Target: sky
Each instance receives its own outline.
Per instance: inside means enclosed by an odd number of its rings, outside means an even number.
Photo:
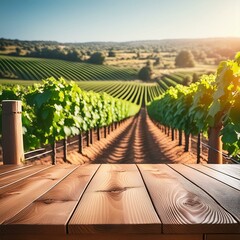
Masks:
[[[0,0],[0,38],[6,38],[24,40],[48,40],[62,42],[79,42],[112,41],[119,42],[141,40],[176,39],[183,38],[234,37],[240,37],[240,0]]]

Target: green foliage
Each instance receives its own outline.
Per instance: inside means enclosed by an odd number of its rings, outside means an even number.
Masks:
[[[102,65],[104,63],[105,57],[101,52],[96,52],[94,53],[90,56],[90,57],[88,61],[89,63]]]
[[[188,114],[192,105],[194,93],[195,93],[197,88],[193,83],[190,87],[186,87],[178,84],[175,88],[171,87],[163,94],[159,100],[155,100],[148,108],[149,115],[154,119],[159,122],[170,127],[183,130],[188,133],[197,133],[197,128],[195,123],[194,118],[190,117]]]
[[[210,74],[212,75],[203,75],[200,79],[196,84],[197,88],[197,90],[194,96],[191,108],[189,110],[189,114],[195,121],[198,133],[203,132],[207,132],[209,127],[209,123],[212,121],[208,118],[208,112],[213,100],[213,95],[216,89],[215,82],[215,75]]]
[[[0,100],[13,99],[21,100],[23,104],[23,126],[25,150],[33,149],[39,147],[43,144],[52,144],[54,141],[63,139],[67,136],[72,136],[95,127],[99,127],[106,126],[114,122],[117,122],[137,113],[139,109],[139,106],[123,100],[117,99],[105,93],[97,93],[84,91],[74,82],[67,83],[63,78],[56,79],[52,77],[43,81],[43,84],[37,84],[27,87],[13,86],[1,86]]]
[[[152,72],[152,70],[150,62],[147,62],[146,66],[142,67],[140,70],[138,74],[138,77],[139,79],[147,82],[151,80]]]
[[[240,51],[236,55],[234,60],[230,60],[226,61],[220,63],[217,72],[216,81],[217,89],[213,96],[213,102],[210,109],[209,115],[213,120],[214,125],[222,124],[223,128],[221,132],[222,136],[222,140],[224,144],[224,148],[228,150],[230,154],[235,155],[240,154],[240,120],[239,116],[240,110]]]
[[[174,88],[172,87],[164,94],[159,99],[154,101],[149,105],[148,110],[150,116],[157,121],[165,125],[171,126],[173,128],[181,129],[188,133],[195,134],[202,132],[206,132],[211,127],[222,127],[221,135],[224,149],[226,149],[230,155],[239,156],[240,152],[240,68],[240,53],[237,53],[235,59],[226,61],[220,63],[216,75],[203,75],[198,82],[192,84],[188,87],[185,87],[178,85]]]
[[[182,50],[176,57],[175,62],[176,67],[193,67],[195,66],[194,59],[194,58],[191,52],[186,50]]]
[[[240,88],[240,71],[239,54],[237,54],[235,60],[230,60],[221,62],[218,68],[216,78],[216,82],[217,88],[213,96],[213,103],[210,109],[209,116],[212,117],[214,126],[221,123],[223,119],[229,117],[229,110],[233,107],[237,107],[240,103],[236,101],[239,100]]]

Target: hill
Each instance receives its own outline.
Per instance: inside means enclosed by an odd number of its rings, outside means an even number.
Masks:
[[[63,77],[67,80],[83,81],[84,80],[132,80],[137,78],[137,72],[135,69],[127,68],[118,68],[109,66],[89,64],[89,63],[70,62],[68,61],[51,59],[35,58],[18,57],[10,56],[6,56],[0,55],[0,78],[18,79],[31,80],[40,80],[53,76],[56,78]]]

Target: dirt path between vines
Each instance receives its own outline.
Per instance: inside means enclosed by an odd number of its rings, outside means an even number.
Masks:
[[[72,153],[72,156],[69,156],[69,161],[73,163],[78,163],[81,158],[80,162],[103,163],[196,163],[196,158],[192,153],[184,152],[183,146],[178,146],[178,141],[171,141],[170,137],[167,136],[152,122],[147,114],[145,109],[142,109],[138,115],[131,119],[130,119],[122,126],[109,135],[106,139],[102,139],[94,144],[90,147],[85,148],[83,156],[76,153]]]
[[[196,156],[189,152],[184,152],[184,146],[178,146],[178,140],[172,141],[171,138],[164,134],[151,120],[147,114],[145,109],[141,109],[140,114],[125,121],[118,129],[113,131],[107,138],[103,138],[99,141],[95,141],[91,146],[83,148],[83,154],[81,154],[76,151],[70,151],[67,156],[68,162],[72,164],[97,163],[196,163]],[[47,157],[33,162],[36,164],[47,164],[51,163],[51,157]],[[57,163],[63,163],[63,154],[59,153],[57,156]]]

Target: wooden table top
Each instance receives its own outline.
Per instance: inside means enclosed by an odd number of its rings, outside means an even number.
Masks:
[[[97,234],[99,239],[120,239],[211,239],[240,239],[240,165],[217,165],[151,164],[92,164],[81,166],[77,165],[35,166],[14,166],[8,165],[0,166],[0,233],[3,239],[33,239],[33,236],[45,236],[44,239],[77,239],[80,235],[82,239],[95,239]]]

